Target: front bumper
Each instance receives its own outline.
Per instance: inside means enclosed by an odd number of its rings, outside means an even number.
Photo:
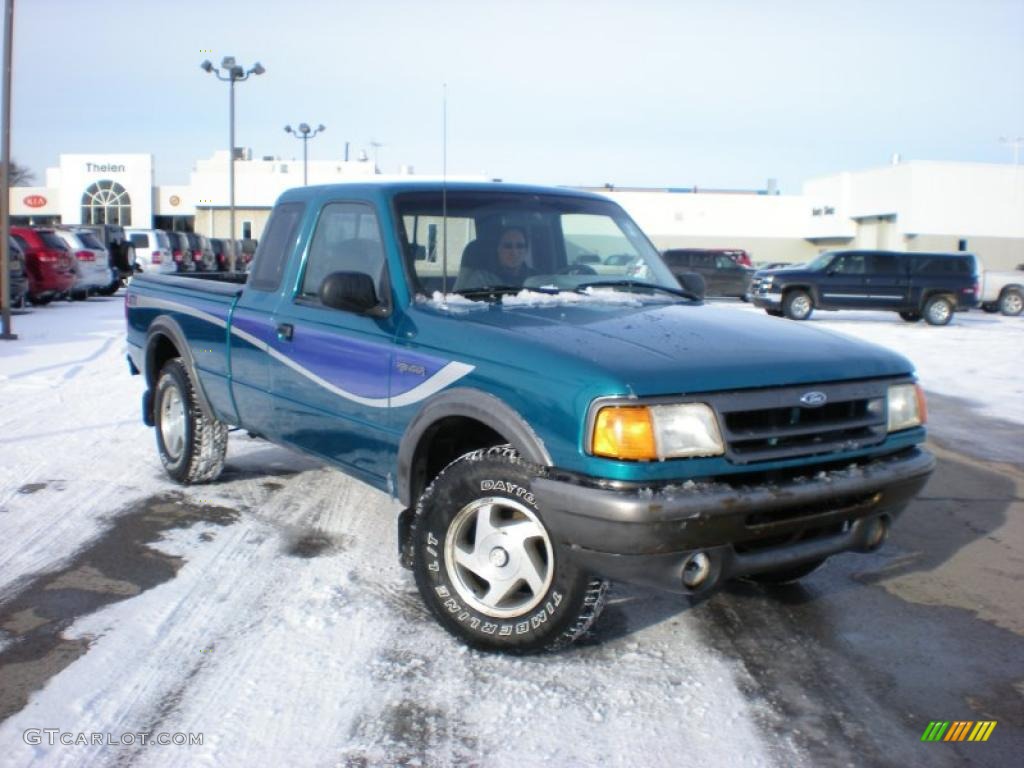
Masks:
[[[845,551],[866,551],[880,544],[879,537],[924,485],[936,465],[933,455],[916,447],[863,464],[778,483],[738,486],[721,483],[671,485],[658,488],[619,489],[595,486],[581,479],[551,475],[534,479],[532,487],[548,528],[565,553],[581,567],[601,576],[682,592],[707,591],[722,579],[784,568]],[[698,590],[685,587],[681,577],[688,558],[701,551],[711,559],[711,574]]]
[[[779,309],[782,305],[782,296],[781,292],[769,292],[752,292],[750,295],[751,302],[756,306],[763,309]]]

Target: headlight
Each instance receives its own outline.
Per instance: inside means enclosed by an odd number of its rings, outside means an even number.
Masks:
[[[888,390],[888,432],[896,431],[922,425],[926,422],[927,417],[924,393],[917,384],[900,384],[890,386]]]
[[[723,455],[725,451],[715,414],[708,405],[700,403],[646,406],[611,406],[600,409],[596,418],[590,443],[591,454],[618,459],[645,460]]]

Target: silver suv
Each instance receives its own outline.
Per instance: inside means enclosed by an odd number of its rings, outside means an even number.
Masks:
[[[177,264],[173,258],[170,240],[164,230],[133,228],[126,228],[125,233],[135,248],[137,266],[143,271],[165,273],[172,273],[177,271]]]

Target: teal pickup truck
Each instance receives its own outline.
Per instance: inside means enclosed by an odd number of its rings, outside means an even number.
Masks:
[[[277,200],[248,275],[137,275],[125,296],[131,372],[145,376],[142,419],[155,429],[158,452],[169,476],[182,483],[214,482],[224,465],[229,428],[236,427],[320,458],[398,499],[402,508],[396,524],[400,562],[412,569],[422,598],[443,627],[473,647],[522,653],[565,646],[586,632],[601,611],[609,580],[630,581],[699,597],[733,576],[780,584],[807,575],[834,553],[873,550],[934,468],[934,458],[923,449],[925,406],[910,363],[898,354],[824,331],[708,304],[679,285],[650,242],[621,208],[601,196],[568,190],[490,183],[381,182],[290,189]]]

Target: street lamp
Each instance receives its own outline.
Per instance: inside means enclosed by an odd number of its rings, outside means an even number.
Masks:
[[[1019,152],[1022,146],[1024,146],[1024,137],[1017,136],[1012,138],[1004,137],[999,138],[1000,143],[1009,145],[1013,148],[1014,164],[1015,166],[1019,164]]]
[[[301,122],[295,130],[290,125],[286,125],[284,129],[287,133],[292,134],[295,138],[303,140],[303,165],[304,177],[303,182],[304,186],[308,184],[308,141],[327,129],[324,125],[320,124],[316,129],[311,129],[309,125]]]
[[[220,69],[216,67],[208,60],[202,61],[201,68],[208,73],[212,73],[220,80],[229,82],[229,198],[231,239],[233,244],[236,238],[235,221],[234,167],[235,151],[234,87],[236,82],[244,81],[248,79],[250,75],[262,75],[266,70],[258,61],[248,70],[237,64],[233,56],[225,56],[222,60]]]

